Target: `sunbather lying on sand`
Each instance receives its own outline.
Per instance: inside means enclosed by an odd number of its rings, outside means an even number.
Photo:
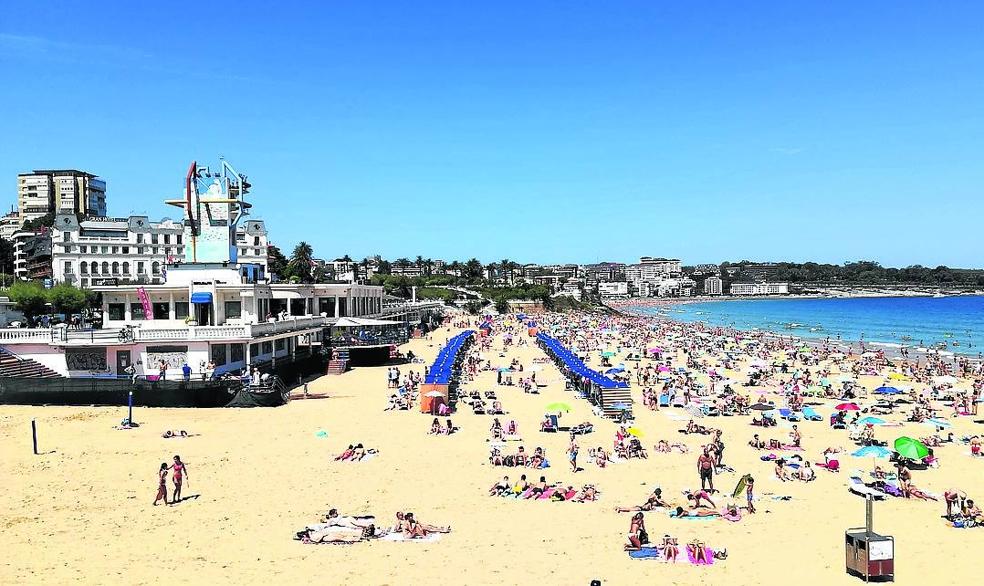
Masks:
[[[365,449],[363,444],[359,443],[354,446],[350,445],[340,454],[334,458],[337,461],[345,461],[356,462],[364,459],[369,456],[378,453],[376,449]]]
[[[650,511],[659,507],[668,507],[669,505],[662,498],[662,492],[661,488],[656,488],[643,505],[628,507],[616,507],[616,512],[623,513],[623,512],[644,511]]]
[[[597,500],[598,493],[596,489],[593,485],[585,485],[580,493],[575,497],[572,500],[579,503]]]
[[[682,507],[678,507],[670,513],[671,517],[679,518],[692,517],[717,517],[721,516],[721,513],[715,510],[701,509],[693,509],[689,510]]]
[[[397,522],[391,532],[398,533],[402,533],[405,537],[412,538],[416,538],[423,537],[431,533],[448,533],[452,530],[450,526],[437,526],[418,522],[415,518],[412,512],[396,512]]]
[[[190,434],[184,430],[173,431],[171,430],[166,430],[161,436],[166,439],[173,438],[185,438],[190,437],[197,434]]]

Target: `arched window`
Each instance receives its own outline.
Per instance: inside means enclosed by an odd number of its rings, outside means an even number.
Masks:
[[[80,273],[83,274],[88,274],[88,264],[85,262],[81,262],[80,265]]]
[[[128,262],[123,262],[122,265],[122,271],[124,275],[129,275],[130,273],[130,266]]]
[[[116,275],[119,274],[120,265],[119,262],[113,262],[112,265],[112,274]]]
[[[152,263],[152,272],[155,276],[156,275],[160,274],[160,263],[156,261]]]
[[[109,263],[105,261],[102,263],[101,270],[102,274],[109,274]]]
[[[94,261],[90,263],[91,274],[98,274],[98,263]]]

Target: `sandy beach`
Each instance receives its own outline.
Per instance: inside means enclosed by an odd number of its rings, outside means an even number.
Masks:
[[[844,530],[864,524],[864,501],[845,488],[852,470],[871,471],[874,460],[839,454],[844,470],[837,475],[818,468],[815,482],[780,482],[761,452],[746,445],[753,433],[784,439],[792,429],[786,421],[769,430],[750,426],[751,417],[705,417],[699,423],[723,430],[727,464],[736,471],[717,474],[714,484],[728,496],[743,473],[755,475],[758,512],[739,521],[671,519],[663,509],[646,513],[646,525],[653,542],[670,533],[682,544],[697,537],[716,549],[727,548],[728,557],[709,566],[631,559],[623,549],[631,515],[615,513],[615,506],[640,505],[657,485],[670,502],[684,504],[683,490],[699,487],[695,461],[708,436],[678,434],[690,416],[682,408],[651,411],[642,405],[639,385],[632,385],[636,422],[650,457],[600,467],[584,462],[589,447],[611,447],[618,424],[593,415],[589,403],[566,390],[558,368],[548,363],[536,376],[547,383],[535,396],[513,386],[496,386],[495,371],[484,371],[464,389],[495,390],[507,413],[500,421],[516,420],[527,451],[543,446],[553,466],[544,470],[492,467],[488,461],[491,417],[462,409],[451,417],[461,430],[450,436],[427,435],[432,417],[417,411],[383,411],[387,403],[386,368],[359,368],[339,376],[324,376],[309,383],[310,398],[273,409],[139,409],[133,414],[140,428],[117,430],[126,408],[0,406],[1,491],[0,584],[157,584],[273,584],[317,582],[363,584],[587,584],[594,578],[613,585],[665,582],[677,584],[857,584],[844,570]],[[945,503],[897,498],[875,504],[875,530],[895,537],[897,583],[972,584],[981,569],[974,553],[984,544],[982,529],[954,529],[943,518]],[[374,514],[382,524],[393,524],[395,511],[412,511],[420,521],[453,528],[438,540],[422,542],[367,541],[349,545],[308,545],[291,538],[333,506],[346,515]],[[968,446],[958,442],[935,448],[941,467],[913,473],[918,487],[939,495],[954,486],[984,500],[984,458],[971,458]],[[505,474],[514,480],[522,473],[574,485],[596,484],[602,496],[595,502],[518,501],[489,497],[488,488]],[[565,457],[568,436],[539,432],[545,405],[557,400],[572,406],[561,423],[593,422],[594,432],[579,438],[582,472],[572,473]],[[177,453],[187,465],[186,500],[174,506],[153,506],[158,467]],[[855,450],[845,431],[834,430],[825,422],[801,422],[805,459],[815,463],[827,446]],[[516,359],[528,369],[545,354],[533,343],[502,349],[501,335],[486,356],[497,367]],[[444,328],[404,346],[429,363],[457,328]],[[930,435],[932,426],[909,423],[875,430],[878,439]],[[355,463],[332,460],[349,444],[361,443],[380,452],[374,459]],[[979,434],[984,428],[969,417],[949,418],[955,437]],[[687,443],[690,453],[657,454],[652,447],[660,439]],[[37,420],[41,455],[31,454],[30,420]],[[886,380],[881,376],[861,376],[860,383],[872,390]],[[186,429],[192,437],[163,439],[162,432]],[[823,400],[817,410],[828,415],[837,400]],[[748,371],[745,363],[727,375],[740,380]],[[672,352],[673,366],[685,366],[683,353]],[[737,390],[758,397],[759,387]],[[400,367],[421,371],[422,363]],[[715,494],[719,506],[731,499]]]

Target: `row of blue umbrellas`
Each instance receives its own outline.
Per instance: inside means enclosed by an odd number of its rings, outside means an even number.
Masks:
[[[578,375],[591,381],[601,387],[608,389],[629,387],[627,383],[615,381],[600,373],[586,366],[581,359],[574,354],[556,339],[542,332],[537,334],[537,338],[545,345],[548,350],[562,362],[573,372]]]
[[[458,353],[468,340],[475,334],[474,330],[467,330],[451,338],[445,346],[440,351],[432,366],[431,366],[425,379],[425,383],[432,384],[449,384],[451,379],[454,364]]]

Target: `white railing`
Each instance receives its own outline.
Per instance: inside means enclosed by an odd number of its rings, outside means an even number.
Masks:
[[[193,339],[221,339],[244,338],[250,337],[245,326],[202,326],[190,328]]]
[[[150,329],[138,328],[134,330],[136,341],[143,341],[170,340],[187,340],[189,337],[189,328],[177,329]]]
[[[50,342],[52,338],[50,329],[5,328],[0,330],[0,342],[25,343]]]
[[[252,324],[248,326],[250,337],[254,337],[286,332],[315,327],[325,326],[328,322],[327,318],[319,316],[299,316],[297,317],[289,317],[285,320]]]

